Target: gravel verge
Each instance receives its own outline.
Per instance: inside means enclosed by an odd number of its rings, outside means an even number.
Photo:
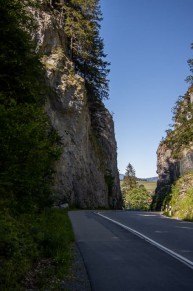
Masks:
[[[91,291],[91,287],[86,269],[82,256],[77,245],[78,244],[74,244],[73,250],[74,254],[74,262],[70,271],[70,275],[61,282],[61,290],[70,291]]]

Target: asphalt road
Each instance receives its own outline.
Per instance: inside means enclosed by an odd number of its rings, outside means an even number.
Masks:
[[[143,290],[148,291],[186,291],[193,290],[193,268],[180,261],[143,238],[143,236],[147,237],[158,245],[168,249],[188,261],[193,262],[193,223],[184,222],[171,219],[164,218],[158,213],[119,211],[101,211],[99,214],[105,215],[103,217],[92,211],[73,211],[69,212],[76,238],[77,244],[83,257],[93,291],[139,291]],[[141,234],[142,238],[128,230],[122,227],[122,225]],[[122,224],[118,225],[112,221]],[[111,218],[113,221],[106,220]]]

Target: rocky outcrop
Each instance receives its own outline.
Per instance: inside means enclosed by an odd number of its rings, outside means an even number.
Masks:
[[[153,203],[154,203],[156,210],[160,210],[164,200],[167,195],[170,191],[171,190],[171,186],[175,180],[179,177],[180,174],[179,169],[179,162],[173,159],[172,156],[172,151],[166,147],[168,146],[164,143],[164,142],[159,145],[157,152],[157,172],[158,176],[157,187],[155,191],[155,195]]]
[[[58,202],[64,203],[64,202],[84,208],[109,207],[112,197],[116,198],[120,206],[121,204],[121,196],[117,166],[116,144],[112,117],[101,101],[97,104],[89,103],[88,100],[83,78],[74,73],[73,63],[70,61],[66,44],[66,38],[61,25],[60,15],[48,9],[46,10],[37,10],[34,14],[39,24],[34,36],[37,43],[37,47],[42,56],[42,62],[46,70],[46,74],[49,86],[51,91],[46,101],[46,111],[50,119],[53,126],[57,131],[60,137],[62,146],[62,155],[55,168],[55,184],[54,189],[56,193]],[[113,183],[109,184],[110,179]]]
[[[180,159],[176,160],[172,157],[172,151],[167,146],[164,142],[159,145],[157,152],[157,171],[158,175],[157,188],[156,187],[154,202],[156,206],[156,209],[160,209],[166,196],[170,192],[172,184],[181,176],[185,175],[184,174],[193,172],[193,153],[192,148],[187,149],[182,151]]]

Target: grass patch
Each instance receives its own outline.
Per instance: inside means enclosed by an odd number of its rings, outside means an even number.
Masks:
[[[144,185],[144,186],[148,192],[154,194],[155,190],[157,186],[157,182],[153,181],[147,181],[141,180],[143,181],[137,181],[137,183],[140,187],[140,185]]]
[[[0,259],[1,263],[0,272],[0,290],[22,290],[31,289],[46,290],[47,288],[50,290],[60,290],[60,279],[64,277],[67,274],[72,262],[73,257],[73,253],[71,248],[74,237],[67,211],[62,209],[48,209],[38,214],[36,213],[25,214],[15,217],[11,216],[8,212],[1,213],[0,222]]]
[[[172,189],[168,196],[167,195],[164,201],[164,206],[165,210],[164,211],[165,215],[167,215],[179,218],[185,220],[189,221],[193,221],[193,174],[189,173],[187,173],[176,181],[175,185],[172,186]],[[169,207],[171,207],[171,213],[169,213]]]

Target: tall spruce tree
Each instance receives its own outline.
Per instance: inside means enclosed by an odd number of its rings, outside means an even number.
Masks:
[[[128,188],[126,189],[129,190],[130,190],[137,187],[136,177],[135,174],[135,170],[133,166],[129,163],[126,169],[126,171],[124,179],[124,187]]]
[[[108,83],[107,76],[109,72],[109,63],[105,61],[106,55],[104,52],[104,45],[99,33],[100,27],[100,22],[102,19],[99,0],[65,0],[56,2],[54,6],[63,11],[64,23],[64,30],[68,38],[69,48],[69,53],[75,65],[75,72],[84,77],[89,98],[96,100],[108,99]]]

